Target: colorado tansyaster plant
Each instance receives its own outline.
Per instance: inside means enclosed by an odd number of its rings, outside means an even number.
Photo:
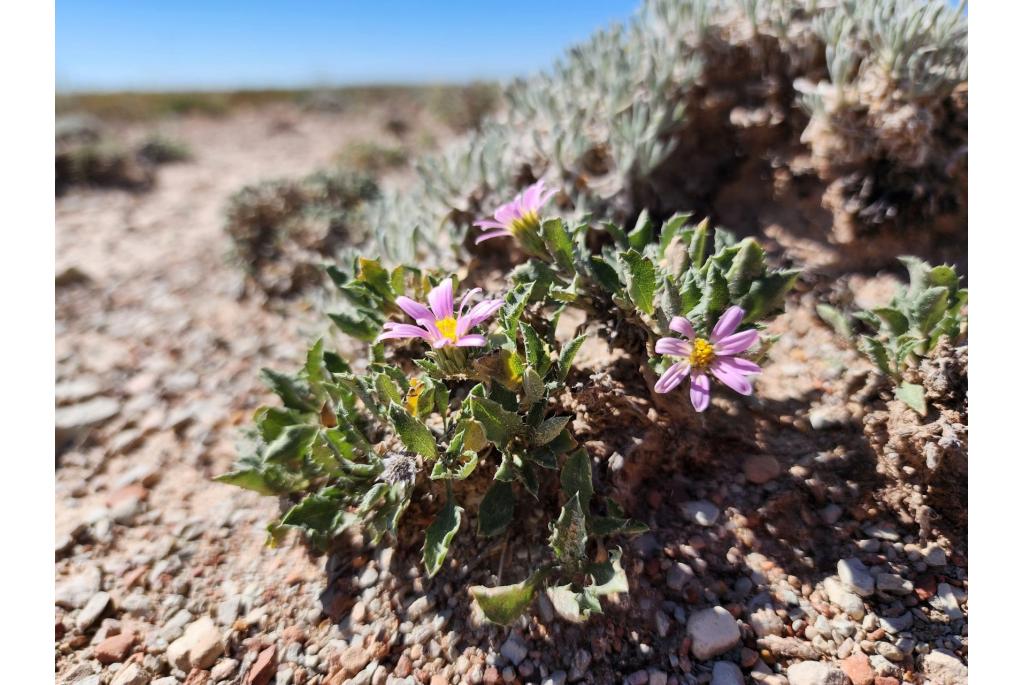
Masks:
[[[819,316],[845,337],[856,340],[858,348],[875,366],[878,372],[892,382],[895,396],[922,415],[927,413],[924,388],[919,384],[905,379],[908,369],[915,367],[934,350],[944,336],[956,345],[967,333],[966,308],[969,291],[959,286],[960,280],[954,267],[947,265],[932,266],[916,257],[907,256],[899,258],[909,272],[910,285],[901,287],[888,305],[854,312],[851,319],[831,305],[821,304],[817,307]],[[867,331],[858,335],[854,331],[854,320],[861,321]]]
[[[266,371],[264,376],[284,405],[259,409],[236,468],[220,480],[284,498],[288,509],[270,529],[274,539],[289,528],[300,529],[320,547],[351,525],[362,526],[374,544],[398,537],[400,521],[408,507],[433,520],[423,532],[423,563],[429,577],[441,572],[464,518],[472,519],[478,536],[516,535],[517,512],[558,511],[549,523],[548,554],[519,584],[469,588],[483,614],[493,622],[508,623],[522,613],[538,593],[546,592],[560,615],[578,621],[601,609],[600,596],[629,590],[618,552],[605,538],[644,530],[610,498],[595,490],[590,453],[571,434],[571,414],[558,412],[573,391],[568,379],[585,334],[560,343],[556,336],[557,321],[567,307],[581,310],[591,325],[660,372],[668,365],[662,355],[686,357],[695,382],[695,409],[707,409],[707,393],[699,390],[711,374],[741,393],[750,391],[748,377],[760,368],[739,356],[759,341],[762,323],[780,310],[797,272],[769,268],[763,249],[750,238],[737,242],[725,230],[710,234],[707,222],[695,225],[679,214],[658,226],[644,214],[628,232],[609,222],[599,228],[583,223],[571,229],[561,220],[541,217],[545,190],[539,183],[526,190],[500,218],[509,222],[508,235],[522,246],[529,258],[510,272],[508,292],[472,303],[481,290],[471,289],[456,302],[456,279],[403,265],[389,270],[376,260],[355,258],[350,269],[327,268],[347,307],[330,315],[341,330],[370,344],[365,371],[360,372],[317,342],[296,376]],[[463,503],[477,501],[466,481],[491,478],[476,512],[467,512]],[[683,375],[675,365],[655,391]],[[557,485],[558,502],[548,501]],[[667,337],[674,330],[688,340]]]

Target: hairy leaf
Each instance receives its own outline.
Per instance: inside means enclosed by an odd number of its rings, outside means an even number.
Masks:
[[[627,291],[631,299],[639,310],[649,315],[654,315],[654,295],[656,284],[656,272],[652,261],[633,249],[622,254],[622,258],[625,263],[627,278]]]
[[[502,533],[512,521],[515,508],[515,495],[511,483],[496,480],[491,485],[480,504],[478,522],[478,532],[480,536],[489,537]]]
[[[578,494],[581,509],[584,514],[588,512],[591,499],[594,492],[589,454],[585,448],[580,448],[569,455],[564,463],[560,477],[562,490],[568,498]]]
[[[538,586],[547,575],[546,571],[538,571],[520,583],[489,588],[484,586],[471,586],[470,592],[478,604],[488,621],[501,625],[508,625],[520,616],[528,608],[534,597]]]
[[[435,459],[437,455],[437,447],[435,437],[428,427],[419,420],[413,417],[400,405],[392,403],[389,409],[389,417],[399,437],[407,448],[428,459]]]
[[[922,416],[927,415],[927,406],[925,398],[924,388],[918,384],[914,384],[904,381],[894,392],[895,397],[903,402],[913,409]]]
[[[439,571],[444,560],[447,555],[451,541],[460,526],[463,509],[456,505],[453,498],[449,497],[445,506],[427,529],[423,549],[423,561],[429,577],[433,577]]]

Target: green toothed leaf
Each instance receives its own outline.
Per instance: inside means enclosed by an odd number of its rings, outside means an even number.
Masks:
[[[586,335],[580,335],[569,342],[561,349],[558,360],[558,364],[556,377],[559,381],[564,383],[571,369],[574,358],[586,339]]]
[[[560,478],[562,491],[568,498],[578,494],[581,510],[586,514],[589,510],[590,501],[594,492],[589,454],[585,448],[580,448],[569,455],[563,465]]]
[[[413,417],[400,405],[392,403],[389,408],[389,418],[403,444],[409,449],[428,459],[435,459],[438,455],[435,437],[428,427],[419,420]]]
[[[538,587],[548,573],[545,569],[534,573],[525,580],[516,584],[488,588],[484,586],[471,586],[470,591],[488,621],[501,625],[508,625],[521,616],[534,599]]]
[[[543,421],[533,434],[531,443],[534,445],[545,445],[553,441],[562,431],[571,418],[567,416],[549,418]]]
[[[627,291],[631,299],[639,310],[649,315],[654,315],[654,295],[656,284],[656,271],[652,261],[633,249],[622,254],[622,258],[625,264],[627,280]]]
[[[580,496],[577,491],[566,503],[562,508],[559,518],[552,526],[552,534],[549,540],[549,545],[554,553],[557,560],[570,569],[576,569],[585,557],[585,549],[587,540],[586,523],[584,515],[580,505]]]
[[[572,242],[565,223],[560,219],[549,219],[542,224],[542,232],[545,245],[557,264],[564,272],[571,274],[575,272],[572,249]]]
[[[449,549],[450,543],[460,526],[463,509],[455,504],[453,498],[449,497],[445,506],[427,529],[423,549],[423,562],[429,577],[433,577],[440,569]]]
[[[918,384],[914,384],[904,381],[894,392],[896,398],[902,401],[922,416],[927,415],[927,406],[925,398],[924,388]]]
[[[817,314],[823,321],[830,325],[837,334],[846,339],[852,339],[853,334],[852,326],[848,318],[836,308],[826,304],[818,304],[816,307]]]
[[[480,504],[478,522],[478,534],[485,537],[490,537],[503,533],[513,519],[515,508],[515,495],[511,483],[496,480],[491,485]]]

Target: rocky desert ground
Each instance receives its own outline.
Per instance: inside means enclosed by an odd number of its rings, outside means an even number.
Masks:
[[[320,313],[306,300],[273,301],[244,290],[241,272],[229,263],[222,216],[227,198],[245,184],[273,177],[298,176],[329,165],[344,142],[382,137],[382,114],[347,115],[273,104],[216,117],[189,116],[159,124],[162,131],[188,144],[194,159],[160,167],[155,187],[146,192],[75,187],[57,198],[57,382],[55,679],[69,685],[489,683],[556,685],[580,682],[646,684],[884,685],[966,683],[968,593],[966,539],[901,518],[873,497],[878,475],[858,424],[865,409],[846,399],[849,385],[867,377],[868,365],[816,317],[810,290],[794,296],[771,330],[782,335],[743,422],[747,437],[716,446],[712,462],[684,473],[657,465],[632,482],[626,446],[603,444],[602,422],[628,420],[636,429],[633,442],[662,429],[656,408],[644,402],[582,408],[573,428],[609,465],[606,478],[631,491],[631,513],[651,529],[632,541],[627,570],[631,590],[585,624],[564,622],[543,594],[528,616],[509,629],[486,625],[469,607],[466,586],[493,579],[483,559],[501,558],[510,569],[530,553],[531,546],[501,544],[452,552],[462,563],[427,581],[418,563],[420,540],[404,540],[396,548],[372,549],[357,531],[339,542],[329,556],[314,556],[296,536],[273,548],[265,545],[267,523],[279,514],[275,501],[211,481],[231,464],[237,430],[269,395],[257,380],[260,367],[295,367],[312,337],[323,332]],[[850,289],[877,304],[891,288],[891,277],[855,274]],[[583,354],[579,382],[613,389],[616,373],[587,367]],[[153,124],[131,124],[121,134],[141,139]],[[400,188],[404,171],[384,179]]]

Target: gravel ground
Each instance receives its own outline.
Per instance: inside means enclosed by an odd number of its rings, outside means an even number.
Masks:
[[[210,481],[232,462],[234,432],[267,397],[257,380],[258,367],[295,367],[320,323],[316,312],[296,302],[283,307],[240,297],[239,274],[222,260],[227,247],[220,225],[223,202],[240,185],[270,176],[299,175],[327,163],[344,139],[372,134],[372,123],[306,113],[264,111],[179,122],[174,129],[198,153],[195,162],[161,168],[157,188],[144,196],[117,191],[75,191],[57,200],[57,439],[70,446],[57,456],[55,660],[56,682],[87,685],[426,683],[563,683],[834,685],[967,682],[967,547],[902,523],[874,502],[875,465],[859,428],[863,407],[835,401],[830,390],[863,364],[813,317],[810,299],[796,300],[772,328],[783,334],[750,408],[750,441],[718,447],[714,463],[682,470],[669,459],[642,482],[632,514],[648,523],[651,532],[631,541],[625,557],[631,590],[583,625],[558,619],[545,596],[510,630],[484,625],[470,607],[465,587],[494,580],[472,535],[463,530],[451,552],[454,559],[432,582],[420,576],[418,537],[391,549],[371,550],[356,531],[339,542],[331,556],[311,557],[300,540],[290,538],[277,549],[264,546],[266,524],[277,515],[277,502]],[[523,540],[508,564],[525,563],[543,541]],[[739,412],[738,405],[719,400],[711,411]]]

